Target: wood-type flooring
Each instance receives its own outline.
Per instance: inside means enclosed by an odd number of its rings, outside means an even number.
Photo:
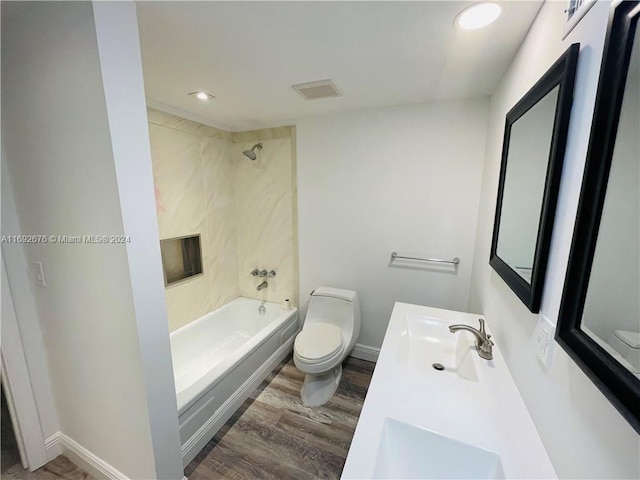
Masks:
[[[7,468],[2,467],[1,480],[93,480],[95,478],[77,466],[66,457],[61,455],[33,472],[23,469],[21,464],[17,463]]]
[[[375,364],[349,357],[343,365],[342,380],[336,393],[330,401],[321,407],[309,408],[303,406],[300,397],[300,389],[305,375],[296,369],[291,358],[281,363],[253,393],[250,397],[187,467],[185,473],[189,480],[238,479],[339,479],[371,378]]]
[[[349,357],[344,363],[342,379],[337,391],[330,401],[321,407],[309,408],[302,405],[299,392],[305,375],[296,369],[291,358],[281,363],[253,393],[250,397],[187,467],[185,473],[189,480],[246,479],[339,479],[374,368],[374,364]],[[92,480],[92,477],[62,455],[34,472],[25,471],[18,462],[6,462],[2,467],[1,479],[28,480]],[[8,458],[3,451],[3,461]]]

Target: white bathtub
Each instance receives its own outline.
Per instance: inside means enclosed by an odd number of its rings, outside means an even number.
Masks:
[[[275,366],[291,352],[294,339],[300,328],[297,309],[283,311],[279,305],[241,297],[171,333],[171,345],[179,420],[183,462],[185,467],[224,424]],[[261,315],[258,310],[263,304],[267,311]]]

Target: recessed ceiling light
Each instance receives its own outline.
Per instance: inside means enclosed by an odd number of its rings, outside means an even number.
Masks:
[[[481,2],[470,6],[459,13],[456,17],[454,23],[463,29],[470,30],[478,29],[488,25],[495,21],[502,14],[502,7],[496,3],[486,2]]]
[[[191,92],[187,94],[190,95],[194,96],[200,100],[202,101],[206,101],[210,99],[215,99],[216,97],[206,92],[202,91],[198,91],[194,92]]]

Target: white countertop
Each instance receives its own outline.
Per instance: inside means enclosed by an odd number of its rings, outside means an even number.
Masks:
[[[493,361],[483,360],[473,351],[473,359],[478,375],[478,382],[461,379],[432,369],[415,368],[398,361],[398,351],[408,315],[419,315],[442,319],[446,325],[462,323],[478,328],[478,315],[397,302],[394,307],[379,357],[350,448],[342,475],[343,479],[358,479],[373,478],[385,416],[498,454],[501,460],[502,472],[505,478],[534,478],[538,479],[557,478],[554,470],[500,351],[500,345],[493,346]],[[472,339],[472,333],[459,332],[454,335],[468,335]]]

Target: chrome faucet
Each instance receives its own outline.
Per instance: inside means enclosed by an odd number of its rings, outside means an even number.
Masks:
[[[257,291],[260,291],[268,287],[268,285],[267,281],[263,281],[262,283],[257,286]]]
[[[494,344],[491,339],[491,336],[486,333],[484,320],[480,317],[479,321],[480,325],[480,330],[465,324],[457,324],[449,326],[450,333],[455,333],[462,330],[468,331],[474,334],[476,338],[476,348],[480,357],[487,360],[492,360],[493,357],[492,352],[492,347]]]

